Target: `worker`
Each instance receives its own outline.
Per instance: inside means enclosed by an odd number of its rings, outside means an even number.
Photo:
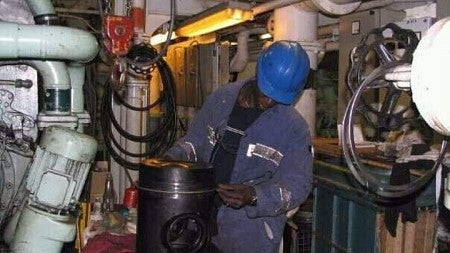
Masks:
[[[296,42],[278,40],[261,52],[257,62],[256,77],[246,80],[224,85],[209,96],[191,123],[185,136],[181,138],[165,154],[166,158],[182,160],[208,162],[213,165],[219,199],[217,207],[217,234],[213,236],[212,243],[223,253],[236,252],[278,252],[288,211],[298,207],[309,195],[312,183],[312,156],[310,151],[311,139],[307,123],[292,105],[303,90],[309,71],[309,60],[303,48]]]

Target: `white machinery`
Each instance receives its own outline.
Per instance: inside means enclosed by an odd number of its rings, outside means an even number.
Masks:
[[[8,243],[12,252],[58,252],[63,248],[63,243],[73,241],[76,230],[76,216],[78,200],[97,150],[97,142],[91,137],[83,134],[83,124],[88,123],[90,118],[84,109],[83,87],[85,72],[84,63],[91,61],[97,55],[98,47],[96,38],[87,32],[77,29],[55,25],[57,21],[55,11],[50,1],[30,0],[25,3],[21,1],[0,1],[0,43],[0,211],[0,226],[5,232],[0,238]]]

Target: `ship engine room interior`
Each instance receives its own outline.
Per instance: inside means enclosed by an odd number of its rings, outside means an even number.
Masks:
[[[217,253],[450,253],[450,163],[446,140],[450,134],[450,0],[0,0],[0,253]]]

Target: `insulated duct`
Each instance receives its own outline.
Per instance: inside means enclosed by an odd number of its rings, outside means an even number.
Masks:
[[[88,62],[94,59],[98,51],[98,46],[96,38],[88,32],[73,28],[57,26],[40,26],[0,22],[0,43],[3,47],[0,47],[0,58],[7,59],[51,59],[66,60],[80,62]]]

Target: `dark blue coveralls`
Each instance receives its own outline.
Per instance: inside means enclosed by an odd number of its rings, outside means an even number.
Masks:
[[[215,245],[225,253],[252,253],[277,252],[283,233],[287,212],[299,206],[309,195],[312,185],[312,155],[310,151],[311,141],[308,125],[293,106],[278,104],[263,112],[245,131],[245,135],[241,138],[230,182],[236,184],[245,183],[254,186],[258,199],[257,206],[246,206],[240,209],[235,209],[222,205],[218,211],[217,219],[218,233],[212,240]],[[175,159],[208,162],[217,140],[217,136],[222,136],[225,130],[229,116],[234,106],[240,90],[246,81],[240,81],[225,85],[209,96],[202,107],[193,120],[186,135],[178,140],[174,145],[165,155]]]

